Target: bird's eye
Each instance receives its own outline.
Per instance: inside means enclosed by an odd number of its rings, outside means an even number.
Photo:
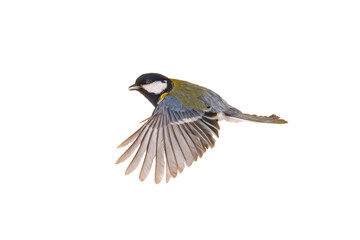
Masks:
[[[151,79],[146,79],[145,82],[145,84],[149,84],[153,82],[152,81]]]

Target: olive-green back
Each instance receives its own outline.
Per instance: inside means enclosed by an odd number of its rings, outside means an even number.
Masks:
[[[205,95],[206,93],[204,88],[195,84],[190,83],[185,81],[175,79],[171,79],[173,83],[173,88],[169,93],[169,95],[175,96],[185,107],[192,107],[192,108],[205,110],[208,108],[207,107],[204,103],[200,98],[200,97]],[[191,96],[193,97],[188,97]]]

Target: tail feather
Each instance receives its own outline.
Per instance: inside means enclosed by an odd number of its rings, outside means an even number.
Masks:
[[[232,115],[229,117],[233,117],[245,120],[259,122],[266,123],[283,124],[287,123],[287,121],[283,119],[282,119],[278,116],[273,114],[270,116],[261,116],[253,115],[242,113],[237,113]]]

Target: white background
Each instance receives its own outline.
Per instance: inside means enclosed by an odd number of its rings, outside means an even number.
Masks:
[[[360,239],[359,91],[360,41],[360,8],[355,1],[92,1],[0,1],[0,105],[1,109],[0,162],[0,239],[283,239]],[[115,147],[140,127],[139,122],[151,115],[153,107],[142,95],[126,90],[141,73],[158,72],[172,78],[187,80],[214,90],[234,106],[247,113],[264,115],[277,114],[290,122],[286,125],[221,122],[220,138],[213,149],[170,183],[155,185],[153,171],[143,183],[138,180],[138,171],[126,177],[124,173],[129,161],[119,165],[113,164],[124,151]]]

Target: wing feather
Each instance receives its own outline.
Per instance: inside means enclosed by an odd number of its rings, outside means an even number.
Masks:
[[[143,127],[141,127],[133,134],[119,145],[117,148],[121,148],[124,147],[135,140],[139,135],[144,128],[146,124],[146,123],[141,126]]]
[[[173,127],[172,120],[169,113],[168,118],[169,116],[170,124],[169,123],[168,126],[169,137],[176,161],[177,165],[177,167],[180,173],[182,172],[185,166],[185,159],[182,151],[177,140],[176,136],[175,136]]]
[[[194,161],[194,157],[191,151],[189,144],[193,144],[191,142],[187,142],[182,133],[178,125],[179,124],[172,124],[172,129],[178,143],[180,149],[185,159],[184,159],[186,163],[187,166],[191,166],[192,162]],[[170,117],[172,122],[174,123],[174,122],[178,121],[172,112],[171,114],[170,112]]]
[[[182,132],[185,137],[186,135],[188,139],[190,139],[189,143],[191,142],[193,143],[193,147],[195,147],[195,152],[193,148],[191,148],[192,150],[195,157],[195,162],[198,156],[202,157],[204,150],[205,149],[201,143],[200,138],[193,134],[192,127],[187,123],[183,124],[180,124],[178,125]],[[178,112],[175,112],[178,118],[184,117],[184,115]]]
[[[149,173],[154,159],[156,154],[156,145],[160,120],[159,118],[156,118],[154,125],[154,128],[149,140],[149,144],[148,142],[145,158],[140,172],[139,178],[141,181],[145,180]]]
[[[166,183],[168,183],[172,176],[169,169],[169,165],[167,163],[166,168]]]
[[[142,140],[139,148],[133,159],[129,165],[125,173],[127,175],[134,171],[140,163],[143,158],[145,152],[148,146],[149,140],[150,137],[153,132],[154,128],[155,121],[153,120],[149,122],[149,126],[147,131],[143,139]]]
[[[146,133],[148,128],[149,128],[149,122],[148,122],[144,125],[145,126],[140,128],[141,130],[140,134],[138,136],[131,146],[123,153],[117,161],[116,164],[117,164],[124,161],[128,159],[138,147],[142,141],[143,138],[145,133]]]
[[[206,119],[202,118],[204,119],[198,120],[201,121],[203,123],[207,125],[207,126],[212,132],[213,133],[218,137],[219,137],[218,129],[217,129],[215,125],[218,123],[215,121],[210,120]]]
[[[177,165],[174,154],[171,144],[171,142],[167,125],[168,125],[168,120],[165,115],[164,123],[165,121],[164,132],[164,146],[167,166],[169,166],[169,170],[171,174],[171,176],[175,178],[177,175]]]
[[[212,133],[206,125],[206,124],[201,121],[197,121],[195,124],[198,126],[205,138],[209,144],[211,148],[213,148],[215,144],[215,140],[212,136]]]
[[[195,161],[197,160],[198,156],[202,157],[204,151],[199,138],[193,135],[186,127],[187,126],[180,125],[179,127],[186,141],[189,145],[191,151]]]
[[[165,164],[164,159],[164,137],[163,139],[164,133],[164,129],[163,125],[164,121],[164,117],[162,115],[160,118],[160,122],[159,127],[157,140],[156,147],[156,158],[155,177],[155,183],[160,183],[163,177],[164,173],[164,168]]]
[[[186,122],[185,124],[190,131],[191,131],[193,135],[198,137],[202,146],[203,150],[204,148],[203,152],[204,152],[209,148],[209,144],[208,143],[199,129],[195,123],[196,122]],[[189,113],[184,112],[183,114],[182,112],[183,118],[187,119],[191,119],[193,115],[189,115],[191,114]]]
[[[193,128],[193,134],[199,137],[201,142],[201,143],[205,149],[206,152],[206,149],[208,149],[210,145],[210,141],[209,140],[206,136],[206,135],[198,125],[195,121],[194,123],[190,123],[191,127],[192,130]]]

